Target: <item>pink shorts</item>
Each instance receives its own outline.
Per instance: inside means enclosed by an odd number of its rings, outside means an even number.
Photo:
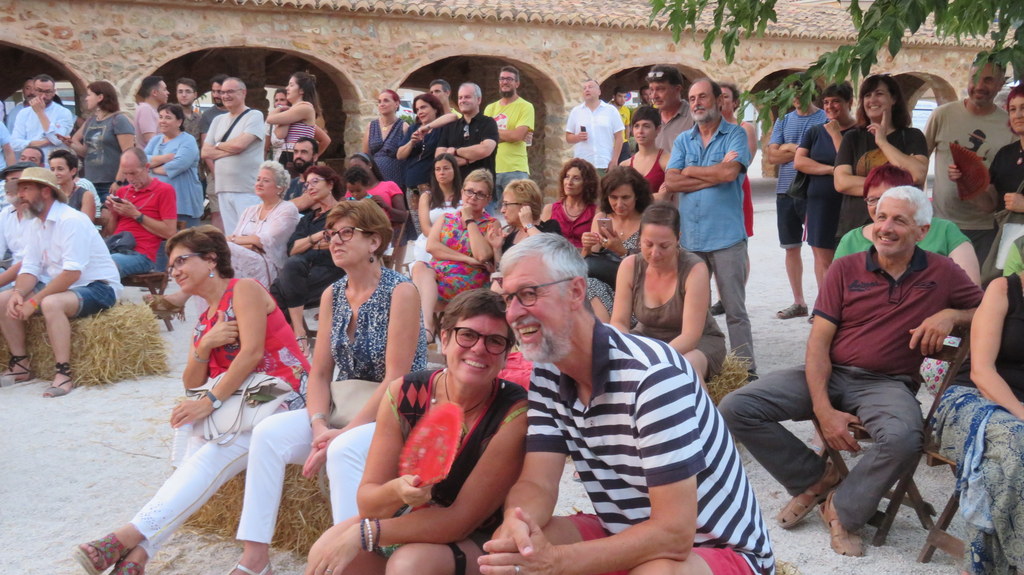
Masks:
[[[701,557],[708,565],[712,573],[716,575],[755,575],[749,565],[741,555],[730,548],[693,547],[692,552]],[[581,537],[585,541],[601,539],[611,535],[604,529],[596,515],[580,513],[568,517],[573,523]],[[607,573],[603,575],[628,575],[629,571],[619,571]]]

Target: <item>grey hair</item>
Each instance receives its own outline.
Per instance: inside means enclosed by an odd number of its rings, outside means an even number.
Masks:
[[[287,171],[279,162],[269,160],[261,163],[259,167],[259,171],[268,170],[272,172],[275,185],[283,189],[287,189],[290,184],[291,180],[290,174]]]
[[[540,258],[541,266],[550,272],[552,280],[556,280],[574,277],[587,277],[587,266],[578,249],[560,234],[543,233],[530,237],[518,244],[502,255],[499,271],[504,275],[510,273],[522,259]]]
[[[906,201],[914,205],[916,209],[914,219],[916,225],[921,226],[928,225],[932,222],[933,210],[931,203],[921,189],[913,186],[897,186],[886,191],[880,198],[876,209],[881,210],[882,205],[887,198]]]
[[[240,78],[234,77],[226,77],[221,83],[222,87],[224,83],[230,80],[236,82],[240,85],[240,89],[247,90],[247,86]]]
[[[465,82],[460,85],[460,91],[462,87],[472,87],[474,91],[474,94],[477,99],[482,99],[482,92],[480,87],[478,84],[471,82]]]

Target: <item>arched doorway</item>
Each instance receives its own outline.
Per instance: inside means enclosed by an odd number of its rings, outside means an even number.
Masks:
[[[173,84],[178,78],[189,77],[197,81],[200,94],[210,91],[210,77],[221,73],[239,77],[246,83],[248,90],[248,105],[266,114],[269,105],[263,89],[285,86],[293,72],[306,71],[316,76],[318,97],[325,129],[332,138],[331,146],[320,154],[322,159],[343,158],[346,154],[344,137],[347,113],[346,109],[355,110],[356,92],[351,82],[343,72],[306,54],[256,47],[224,47],[201,50],[182,55],[163,64],[151,74],[163,76],[173,94]]]
[[[57,90],[61,103],[77,115],[81,115],[82,107],[78,103],[84,93],[86,82],[59,60],[44,53],[8,43],[0,42],[0,62],[4,63],[5,71],[0,77],[0,101],[5,101],[14,96],[15,104],[21,101],[20,91],[26,79],[42,74],[47,74],[53,77],[58,84],[59,89],[64,82],[70,83],[71,91]],[[6,119],[6,114],[0,113],[0,120]]]
[[[546,74],[530,64],[498,56],[472,55],[464,55],[443,58],[423,66],[409,74],[399,87],[419,92],[426,92],[432,79],[443,79],[451,83],[454,101],[460,83],[469,82],[479,83],[483,96],[483,107],[499,99],[498,80],[500,67],[507,65],[515,66],[520,72],[519,95],[534,105],[535,115],[534,138],[528,153],[531,176],[543,189],[553,183],[552,169],[555,175],[561,163],[560,154],[565,149],[561,140],[552,141],[551,137],[560,135],[564,127],[564,109],[565,103],[555,82]]]

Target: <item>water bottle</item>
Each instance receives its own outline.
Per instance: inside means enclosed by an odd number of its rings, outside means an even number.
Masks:
[[[182,425],[175,429],[172,442],[171,459],[171,465],[175,468],[179,467],[189,450],[189,445],[191,441],[193,433],[193,424],[190,423]]]

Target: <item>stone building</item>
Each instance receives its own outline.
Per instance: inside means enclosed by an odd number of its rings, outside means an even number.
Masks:
[[[598,79],[607,93],[616,85],[637,89],[650,65],[667,62],[677,65],[689,81],[703,76],[733,81],[746,91],[774,87],[782,77],[811,63],[818,55],[854,37],[846,12],[832,6],[779,3],[779,22],[762,38],[744,39],[732,64],[726,64],[720,52],[703,61],[700,32],[686,35],[676,44],[661,20],[649,21],[649,3],[605,0],[512,0],[482,3],[477,0],[117,0],[64,2],[33,0],[0,0],[0,59],[6,70],[0,80],[0,99],[18,90],[24,77],[44,72],[71,83],[81,104],[86,83],[103,78],[112,82],[122,95],[123,109],[134,110],[134,95],[142,78],[156,73],[171,82],[182,75],[196,79],[205,92],[210,76],[222,72],[240,76],[249,86],[253,107],[267,109],[260,87],[284,85],[292,72],[306,69],[317,76],[326,124],[335,141],[330,157],[357,150],[366,125],[375,115],[375,95],[384,88],[426,89],[431,78],[445,78],[455,86],[464,81],[476,81],[484,89],[485,103],[497,99],[498,68],[509,62],[523,72],[521,94],[537,107],[537,132],[530,152],[533,175],[550,189],[569,150],[562,133],[568,110],[580,100],[580,84],[586,76]],[[940,103],[957,98],[979,46],[937,41],[928,29],[908,38],[898,59],[884,59],[876,70],[894,74],[913,102],[927,93]]]

